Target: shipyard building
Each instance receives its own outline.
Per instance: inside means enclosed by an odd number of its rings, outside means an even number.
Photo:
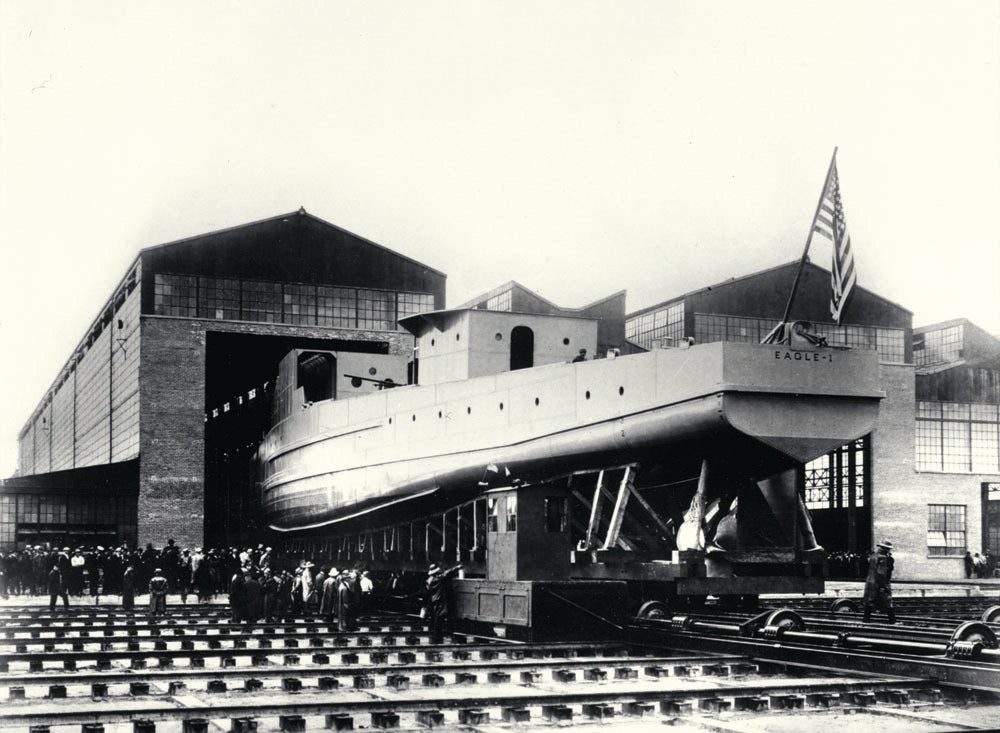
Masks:
[[[398,326],[399,318],[445,306],[445,275],[432,268],[301,211],[141,250],[20,431],[18,475],[4,481],[0,498],[0,547],[7,549],[40,543],[161,545],[170,537],[183,546],[237,542],[253,535],[258,528],[253,455],[272,418],[273,384],[281,358],[293,347],[413,356],[413,337]]]

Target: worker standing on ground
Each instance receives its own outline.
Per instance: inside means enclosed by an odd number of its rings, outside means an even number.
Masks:
[[[895,624],[895,616],[892,601],[890,582],[894,566],[894,559],[891,554],[892,542],[885,540],[877,545],[876,551],[870,558],[863,599],[864,611],[863,622],[869,623],[873,607],[886,612],[890,624]]]
[[[127,611],[131,611],[134,609],[135,591],[135,571],[132,563],[129,562],[122,577],[121,588],[122,608]]]
[[[235,624],[242,623],[247,617],[247,605],[246,584],[244,574],[241,569],[237,569],[234,573],[231,579],[229,589],[229,602],[231,614],[231,622]]]
[[[68,595],[62,573],[58,565],[53,565],[48,574],[47,585],[50,598],[50,611],[54,611],[56,607],[57,598],[61,597],[66,608],[69,608]]]
[[[149,612],[152,617],[162,616],[165,615],[166,603],[166,598],[169,587],[168,581],[161,568],[155,568],[153,575],[149,582]]]
[[[447,587],[447,582],[449,578],[460,570],[462,566],[458,565],[448,570],[443,572],[437,564],[432,564],[429,569],[427,578],[425,582],[425,599],[424,603],[431,626],[432,643],[441,643],[444,633],[450,630],[450,615],[448,606]]]

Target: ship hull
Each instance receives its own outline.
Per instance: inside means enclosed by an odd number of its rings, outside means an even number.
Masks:
[[[537,483],[570,472],[634,463],[684,466],[709,457],[722,458],[732,472],[759,479],[815,458],[870,431],[878,412],[877,358],[874,352],[815,350],[745,344],[720,343],[584,363],[553,365],[449,384],[395,389],[374,395],[317,405],[276,425],[261,446],[264,470],[262,502],[269,526],[278,531],[375,526],[419,517],[428,499],[455,503],[475,495],[493,480]]]

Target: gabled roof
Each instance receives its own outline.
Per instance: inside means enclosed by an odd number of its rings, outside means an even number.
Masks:
[[[667,304],[677,302],[696,295],[708,292],[720,287],[741,282],[783,269],[799,265],[799,259],[767,268],[745,275],[732,277],[726,280],[707,286],[695,289],[652,305],[640,309],[627,314],[628,319],[648,312],[657,310]],[[855,285],[854,288],[865,293],[903,311],[912,315],[912,311],[859,285]],[[808,259],[806,265],[829,275],[830,271]]]
[[[281,214],[247,223],[224,228],[142,248],[139,253],[148,253],[183,244],[190,244],[201,240],[281,221],[287,221],[294,217],[302,217],[347,235],[375,248],[410,262],[436,274],[446,277],[445,273],[348,230],[338,226],[307,212],[304,207],[300,207],[297,211]]]

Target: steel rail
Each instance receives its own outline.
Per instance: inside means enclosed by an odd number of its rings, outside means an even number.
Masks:
[[[140,718],[159,721],[199,718],[213,720],[242,717],[275,717],[287,715],[353,714],[379,712],[416,712],[433,707],[444,709],[494,708],[507,706],[534,707],[548,705],[602,702],[685,700],[702,697],[732,697],[803,693],[836,693],[894,689],[902,686],[919,687],[924,683],[907,677],[895,676],[876,680],[833,681],[788,680],[721,688],[717,683],[694,681],[681,688],[666,689],[655,681],[638,689],[633,682],[619,687],[592,685],[587,688],[554,693],[529,687],[515,694],[494,690],[488,693],[476,692],[476,686],[455,689],[441,688],[445,691],[435,697],[376,699],[361,691],[341,691],[335,698],[315,699],[285,695],[272,700],[244,701],[221,700],[218,704],[185,704],[183,708],[165,701],[139,701],[134,705],[119,704],[110,710],[106,704],[82,705],[71,701],[64,710],[21,710],[19,706],[7,705],[0,714],[0,730],[15,726],[50,725],[69,725],[93,723],[126,723]],[[193,702],[189,696],[185,703]]]

